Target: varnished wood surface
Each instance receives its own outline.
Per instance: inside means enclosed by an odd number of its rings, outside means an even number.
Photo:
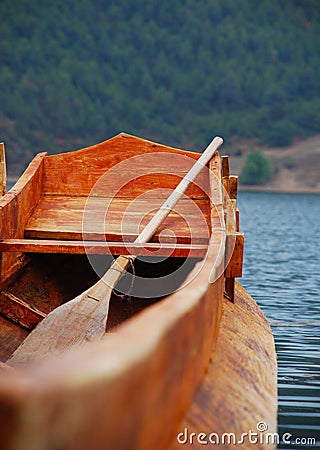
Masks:
[[[113,292],[120,280],[134,260],[135,256],[128,257],[121,255],[113,262],[108,270],[99,281],[88,290],[68,302],[61,305],[41,321],[31,332],[22,344],[13,354],[7,363],[14,367],[34,361],[41,361],[77,349],[89,342],[97,341],[102,338],[106,331],[110,301]],[[188,188],[209,161],[214,157],[219,161],[217,149],[223,142],[221,138],[216,136],[185,176],[165,200],[152,218],[139,234],[134,243],[147,243],[155,234]],[[11,298],[16,303],[17,298]]]
[[[213,245],[204,268],[195,267],[196,277],[190,279],[188,285],[120,326],[115,334],[108,335],[104,341],[89,345],[58,360],[53,360],[15,372],[13,376],[2,375],[0,379],[0,426],[3,445],[8,449],[51,449],[59,443],[63,448],[80,450],[89,448],[100,449],[144,450],[165,448],[172,436],[172,430],[176,428],[205,372],[212,345],[218,334],[223,288],[223,274],[214,283],[209,284],[213,261],[220,252]],[[223,273],[223,259],[221,254],[219,261],[215,261],[215,269]],[[5,414],[10,407],[10,415]]]
[[[0,142],[0,197],[4,195],[6,192],[6,165],[5,148],[4,143]]]
[[[19,180],[10,191],[0,198],[0,239],[23,238],[25,226],[39,199],[42,191],[43,161],[46,153],[41,153],[35,157]],[[24,265],[25,261],[24,254],[18,253],[0,253],[0,288],[8,280]]]
[[[202,258],[206,255],[208,248],[208,244],[189,244],[163,243],[153,242],[145,244],[141,244],[130,242],[124,242],[110,241],[106,242],[100,241],[86,241],[34,239],[7,239],[0,242],[0,251],[11,252],[44,253],[52,254],[56,253],[69,254],[86,254],[103,255],[107,254],[118,255],[155,256]]]
[[[146,189],[174,189],[180,180],[186,174],[200,154],[177,149],[122,133],[113,138],[87,148],[74,152],[49,156],[44,159],[44,180],[43,191],[47,194],[52,194],[76,196],[87,196],[92,194],[92,188],[96,185],[93,195],[100,195],[114,190],[115,183],[123,188],[116,195],[116,196],[135,197],[145,193]],[[186,195],[194,197],[203,196],[202,188],[207,191],[208,179],[206,172],[202,172],[197,178],[197,185],[193,184],[188,190]],[[108,170],[122,163],[116,172],[111,172],[109,176],[105,176]],[[144,177],[137,182],[127,182],[141,176]],[[76,178],[74,174],[74,167],[77,167]]]
[[[243,262],[244,240],[244,233],[235,232],[234,234],[227,234],[226,257],[226,263],[225,278],[231,278],[242,277]]]
[[[275,373],[268,370],[274,365],[274,353],[269,352],[270,335],[265,331],[266,343],[260,338],[261,325],[266,320],[255,307],[245,300],[245,294],[238,291],[235,306],[229,302],[224,305],[225,329],[219,345],[218,360],[213,349],[220,331],[224,278],[225,234],[223,230],[224,211],[228,217],[227,197],[220,190],[220,160],[210,163],[211,174],[203,172],[188,192],[189,199],[182,199],[183,211],[176,213],[174,222],[166,225],[176,230],[179,246],[190,245],[190,229],[194,229],[197,240],[191,243],[200,246],[206,245],[211,231],[216,230],[206,265],[187,286],[118,326],[120,314],[128,317],[120,307],[112,317],[111,333],[101,342],[55,360],[11,372],[4,364],[0,368],[0,428],[2,444],[10,450],[51,450],[58,447],[73,450],[92,448],[99,450],[164,450],[170,446],[183,423],[210,431],[219,423],[222,430],[231,423],[237,423],[236,430],[242,429],[255,415],[255,410],[245,407],[247,395],[251,406],[257,399],[251,390],[259,392],[260,406],[274,415],[274,393],[270,386],[276,381]],[[5,245],[17,245],[16,250],[39,245],[55,248],[54,239],[68,252],[72,247],[82,252],[78,243],[61,244],[62,240],[83,239],[82,218],[85,197],[91,192],[88,219],[100,217],[102,226],[96,229],[96,221],[89,220],[93,225],[85,237],[102,241],[107,237],[117,242],[122,235],[133,240],[138,233],[141,221],[147,220],[156,202],[162,203],[163,198],[158,192],[151,192],[149,198],[142,195],[131,212],[134,218],[139,214],[140,220],[128,221],[128,234],[117,225],[128,205],[148,187],[172,189],[199,156],[122,134],[104,143],[69,154],[45,156],[36,177],[29,172],[29,179],[38,180],[33,186],[36,193],[18,234],[3,235]],[[70,298],[71,284],[78,288],[86,274],[71,272],[77,267],[72,263],[74,255],[68,255],[70,263],[64,274],[62,266],[50,275],[31,270],[29,265],[10,287],[11,300],[23,307],[25,299],[45,313]],[[141,183],[124,182],[119,193],[106,231],[104,227],[108,188],[114,187],[108,177],[99,183],[106,171],[122,161],[124,165],[119,183],[138,176]],[[3,354],[8,356],[23,339],[27,331],[11,323]],[[195,400],[184,422],[181,421],[206,371],[211,354],[217,370],[206,379],[200,390],[200,404]],[[232,255],[228,269],[230,276],[236,276],[242,266],[242,241],[238,239],[239,247],[234,254],[228,243],[228,252]],[[196,204],[204,219],[203,226],[187,227],[185,218],[192,222],[193,210],[185,205]],[[267,376],[262,371],[267,370],[271,378],[268,395],[260,397]],[[124,162],[137,154],[141,155],[135,170]],[[229,172],[223,171],[223,185],[230,187]],[[168,156],[172,152],[179,156],[176,166]],[[210,203],[204,194],[209,188],[215,205]],[[15,252],[4,251],[2,257],[14,259]],[[163,233],[160,240],[170,242],[172,235]],[[157,168],[153,164],[152,151],[157,153]],[[211,421],[214,415],[208,408],[216,409],[216,422]],[[151,173],[140,176],[143,166]],[[75,165],[79,168],[79,177],[74,178]],[[234,404],[241,413],[237,422]],[[51,255],[59,263],[61,255]],[[26,310],[17,313],[19,321]],[[245,372],[247,362],[252,375]],[[31,255],[34,260],[45,255]],[[13,224],[16,216],[9,214]],[[213,384],[215,395],[210,397]],[[9,322],[3,318],[5,329]],[[44,239],[43,244],[34,241]],[[207,415],[200,413],[206,408]],[[223,164],[228,165],[226,157]]]
[[[186,415],[177,429],[169,450],[178,450],[182,448],[195,449],[210,448],[209,435],[214,432],[220,437],[220,444],[215,444],[213,448],[222,449],[244,448],[249,449],[275,449],[276,445],[264,438],[260,439],[261,435],[268,433],[277,433],[277,365],[274,341],[270,327],[261,310],[245,289],[240,284],[236,282],[235,303],[224,300],[223,311],[217,345],[213,351],[208,371]],[[250,429],[254,433],[258,433],[259,443],[250,442],[245,436],[243,445],[235,445],[225,437],[225,446],[222,442],[223,433],[233,433],[240,441],[242,433],[249,433]],[[266,433],[259,433],[256,425],[260,422],[264,422],[268,427]],[[197,440],[197,436],[201,433],[205,433],[208,445],[200,444]],[[184,434],[179,438],[184,441],[187,434],[189,440],[183,445],[179,444],[177,437],[180,432]],[[212,439],[217,443],[217,437],[213,435]],[[200,441],[206,439],[200,436]],[[190,437],[192,433],[196,435]]]
[[[69,374],[66,379],[55,380],[56,374],[50,373],[50,369],[34,373],[36,379],[31,382],[28,373],[23,385],[11,381],[17,376],[11,372],[4,398],[0,377],[0,396],[3,406],[7,403],[13,413],[18,404],[21,408],[21,396],[26,388],[34,401],[24,404],[24,414],[33,414],[35,433],[25,427],[20,444],[4,448],[27,449],[32,448],[51,449],[57,440],[72,449],[83,449],[90,444],[91,448],[112,450],[123,449],[148,449],[177,450],[181,448],[204,448],[195,440],[199,433],[204,433],[207,437],[212,433],[221,438],[224,433],[233,433],[240,439],[242,433],[256,432],[258,422],[266,422],[269,433],[276,433],[277,392],[276,385],[276,357],[271,330],[264,315],[246,291],[237,283],[234,305],[225,299],[217,344],[213,349],[209,368],[185,416],[171,431],[171,444],[163,440],[168,431],[166,419],[173,420],[173,413],[178,406],[175,395],[169,396],[167,390],[172,382],[172,376],[177,376],[184,387],[192,381],[186,372],[180,375],[174,371],[175,364],[163,378],[158,371],[162,353],[154,353],[155,375],[162,390],[161,408],[156,411],[153,426],[144,437],[137,438],[137,434],[153,411],[144,400],[146,394],[155,401],[150,375],[144,380],[148,387],[137,384],[137,366],[131,373],[130,379],[123,383],[112,383],[114,392],[107,390],[102,377],[105,365],[101,366],[98,372],[94,370],[96,357],[104,351],[108,366],[113,363],[106,349],[120,351],[119,342],[114,334],[107,336],[110,346],[106,341],[101,350],[95,349],[93,354],[84,353],[82,366],[78,359],[70,361],[63,369],[64,375]],[[171,351],[173,361],[187,351],[198,349],[197,339],[192,339],[182,350],[176,344]],[[136,341],[139,327],[144,323],[143,329],[138,334],[142,337],[146,331],[146,321],[142,320],[130,325],[125,335]],[[143,401],[143,409],[130,416],[130,402],[140,397]],[[266,445],[262,442],[251,444],[247,440],[242,447],[256,449],[275,449],[274,445]],[[71,383],[70,370],[75,361],[81,377]],[[177,434],[184,433],[187,428],[188,442],[182,445],[177,442]],[[10,385],[15,385],[16,406],[14,407],[10,395]],[[120,391],[122,385],[122,402],[126,404],[122,411],[116,400]],[[10,438],[10,426],[2,432],[3,442]],[[226,444],[214,446],[220,449],[231,449],[240,447]],[[118,429],[113,427],[113,420],[121,422],[121,434],[117,435]],[[156,436],[156,444],[150,444],[151,434]],[[165,420],[159,419],[168,406]],[[7,416],[1,424],[11,425]],[[134,346],[128,347],[127,361]],[[198,336],[189,330],[189,338]],[[97,391],[95,395],[92,384],[93,379]],[[2,371],[8,371],[7,366],[1,366]],[[116,409],[110,408],[115,400]],[[129,435],[131,443],[125,443]],[[144,319],[153,315],[146,313]],[[110,442],[106,436],[113,436]],[[77,410],[77,418],[72,414]],[[36,410],[40,415],[34,416]]]
[[[2,369],[9,368],[9,366],[5,365],[4,362],[6,360],[10,357],[12,353],[21,343],[25,339],[29,332],[18,325],[13,323],[5,318],[0,314],[0,330],[1,356],[0,360],[2,364],[0,367]],[[2,403],[2,399],[0,399],[0,415],[1,417]]]
[[[0,313],[12,321],[17,323],[26,329],[30,330],[34,328],[42,319],[46,317],[46,314],[39,310],[34,306],[17,297],[11,293],[8,293],[4,291],[0,291]]]
[[[84,197],[55,196],[43,195],[25,227],[25,236],[31,238],[40,238],[73,239],[108,240],[112,241],[123,240],[133,241],[145,225],[154,215],[163,202],[163,198],[153,198],[152,200],[144,198],[132,199],[119,198],[111,199],[100,197],[91,198],[89,201]],[[192,242],[197,243],[207,243],[211,228],[209,210],[209,199],[181,199],[157,232],[153,240],[158,242],[160,234],[163,242],[177,239],[178,243]],[[169,233],[164,232],[169,229]]]

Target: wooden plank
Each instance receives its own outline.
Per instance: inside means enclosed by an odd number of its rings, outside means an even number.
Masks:
[[[31,330],[47,315],[35,307],[26,302],[12,294],[4,291],[0,291],[0,313],[6,317],[22,326],[29,330]]]
[[[225,155],[221,156],[221,164],[222,178],[226,178],[229,177],[230,173],[229,166],[229,157],[228,155]]]
[[[35,157],[19,180],[9,192],[0,198],[0,239],[23,238],[25,226],[40,198],[42,187],[43,160],[46,153],[41,153]],[[24,265],[25,261],[23,255],[18,253],[4,253],[0,255],[0,286],[4,285],[16,271]]]
[[[239,232],[240,230],[240,212],[238,208],[236,210],[236,231]]]
[[[120,198],[111,199],[103,197],[95,197],[88,199],[84,197],[56,196],[44,195],[40,200],[34,212],[25,228],[25,237],[30,238],[53,239],[98,240],[117,241],[121,240],[132,241],[137,237],[140,231],[156,212],[163,202],[163,198],[140,198],[136,199]],[[210,232],[210,210],[209,199],[191,199],[185,198],[180,200],[154,236],[153,242],[175,240],[179,243],[206,243]]]
[[[238,176],[229,176],[229,195],[230,199],[235,200],[237,199],[238,185]]]
[[[6,192],[6,165],[5,152],[5,148],[4,143],[0,143],[0,196],[3,196]]]
[[[44,167],[44,192],[48,194],[71,195],[76,195],[88,196],[95,185],[96,195],[101,195],[101,190],[105,193],[114,190],[114,184],[122,188],[116,196],[136,196],[142,194],[147,190],[156,189],[174,189],[178,183],[177,177],[183,178],[196,159],[200,157],[201,153],[187,152],[122,133],[113,138],[93,146],[73,152],[49,156],[45,158]],[[203,195],[202,187],[205,191],[208,184],[208,177],[204,170],[197,178],[197,182],[188,189],[187,194],[195,197]],[[142,176],[138,182],[133,180]]]
[[[167,447],[175,430],[191,402],[208,365],[214,336],[218,333],[218,319],[223,293],[223,276],[209,284],[209,279],[213,264],[223,269],[223,255],[218,256],[210,249],[205,265],[196,266],[185,286],[163,300],[146,309],[118,327],[117,332],[97,343],[90,343],[77,352],[70,352],[61,359],[56,358],[31,366],[25,371],[16,371],[16,377],[1,378],[0,389],[1,404],[12,408],[1,429],[2,443],[7,449],[13,441],[28,442],[29,448],[40,448],[55,441],[58,435],[60,447],[126,449],[134,450],[149,449],[159,450]],[[25,417],[32,417],[32,421],[26,424]]]
[[[231,234],[227,234],[226,252],[226,256],[227,266],[225,272],[226,278],[242,277],[243,255],[244,245],[244,237],[243,233],[235,233]]]
[[[196,257],[194,258],[201,258],[205,256],[208,249],[208,240],[206,244],[190,244],[158,243],[151,243],[141,244],[130,242],[112,241],[108,242],[98,241],[45,240],[19,239],[7,239],[0,242],[0,251],[7,252],[51,253],[76,254],[106,254],[121,255],[152,256]]]

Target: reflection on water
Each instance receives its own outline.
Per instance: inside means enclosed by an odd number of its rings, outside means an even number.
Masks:
[[[292,439],[302,437],[317,437],[317,445],[280,445],[280,449],[303,448],[320,448],[320,298],[319,294],[320,288],[319,270],[320,264],[319,234],[320,210],[320,195],[310,195],[240,192],[239,199],[239,207],[241,214],[241,227],[246,236],[244,274],[242,282],[264,311],[270,322],[275,339],[278,358],[279,434],[291,433]]]

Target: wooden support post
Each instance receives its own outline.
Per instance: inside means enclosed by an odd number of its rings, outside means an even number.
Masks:
[[[203,258],[206,254],[208,249],[208,240],[203,238],[203,242],[198,244],[181,244],[161,243],[153,242],[145,244],[136,244],[132,242],[128,242],[110,241],[106,242],[100,241],[87,241],[65,240],[51,239],[53,240],[37,239],[5,239],[0,241],[0,252],[16,252],[39,253],[85,254],[100,254],[104,255],[109,254],[120,255],[150,256],[154,253],[156,256],[187,257]]]
[[[226,155],[222,156],[221,157],[221,162],[222,178],[228,178],[229,176],[229,157]]]
[[[230,233],[234,233],[236,230],[236,213],[237,205],[236,207],[237,195],[238,177],[234,176],[228,176],[229,180],[228,183],[229,189],[227,201],[227,217],[226,224],[227,232]]]
[[[5,148],[4,143],[0,143],[0,196],[3,196],[6,192],[6,167],[5,152]]]
[[[225,275],[226,279],[231,278],[242,277],[243,254],[244,242],[244,237],[243,233],[236,232],[238,233],[229,234],[227,235],[226,252],[226,259],[228,263],[225,270]]]
[[[223,186],[223,205],[225,213],[225,222],[227,222],[227,206],[229,195],[229,157],[227,156],[222,156],[221,159],[222,182]]]
[[[237,200],[238,180],[238,176],[232,176],[228,175],[228,181],[225,182],[225,184],[228,188],[228,195],[226,203],[226,219],[227,237],[226,260],[226,264],[227,266],[225,274],[225,295],[230,301],[234,302],[235,282],[235,277],[232,271],[232,266],[234,259],[232,256],[233,252],[236,248],[237,241],[236,236],[236,232],[238,231],[237,214]],[[229,173],[229,167],[226,172]],[[242,261],[242,252],[240,258]],[[239,261],[236,263],[239,264]]]
[[[240,213],[239,209],[236,209],[236,231],[239,232],[240,230]]]

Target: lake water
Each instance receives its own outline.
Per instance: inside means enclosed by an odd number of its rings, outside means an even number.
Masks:
[[[241,281],[263,310],[271,325],[275,339],[278,358],[278,384],[279,404],[278,420],[280,437],[285,433],[290,433],[289,444],[280,443],[279,449],[299,449],[320,448],[320,279],[319,275],[320,261],[320,247],[319,243],[320,227],[320,195],[240,192],[238,204],[240,211],[241,228],[245,235],[245,252],[244,275]],[[317,443],[306,444],[309,437],[317,439]]]

